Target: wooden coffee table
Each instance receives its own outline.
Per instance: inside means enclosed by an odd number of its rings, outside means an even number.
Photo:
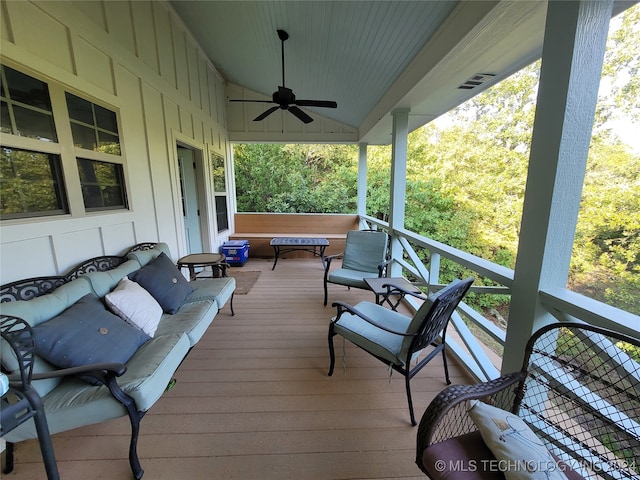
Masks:
[[[190,275],[190,281],[195,281],[198,277],[198,272],[195,272],[196,268],[201,268],[210,267],[212,271],[212,277],[226,277],[227,275],[226,269],[229,265],[226,261],[225,255],[217,253],[200,253],[196,254],[190,254],[179,259],[177,263],[178,268],[188,267]]]
[[[397,307],[405,296],[404,292],[392,290],[397,286],[416,293],[422,293],[418,288],[403,277],[381,277],[379,278],[365,278],[364,281],[375,295],[377,304],[381,305],[385,302],[395,311]],[[398,297],[396,301],[392,301],[391,296],[396,296]]]

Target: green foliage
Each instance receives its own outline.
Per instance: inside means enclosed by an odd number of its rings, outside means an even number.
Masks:
[[[53,167],[55,160],[46,154],[2,147],[0,151],[0,166],[1,204],[0,213],[4,216],[49,212],[57,211],[62,208],[56,189]]]
[[[238,211],[242,212],[339,213],[354,213],[356,209],[357,167],[357,150],[355,146],[319,145],[244,144],[235,146],[234,153]]]
[[[595,139],[591,148],[574,248],[571,274],[573,288],[587,292],[592,297],[635,313],[640,313],[640,226],[640,158],[620,144],[609,144]]]
[[[449,113],[443,118],[411,133],[408,144],[405,208],[405,228],[509,268],[514,268],[518,244],[540,65],[536,62]],[[640,43],[634,41],[640,28],[640,5],[623,14],[620,29],[611,34],[602,81],[611,87],[603,90],[598,106],[587,170],[571,268],[570,286],[577,291],[635,313],[640,312],[640,156],[622,144],[611,128],[611,121],[625,113],[629,120],[640,121]],[[307,212],[352,213],[356,211],[357,151],[355,146],[333,145],[239,145],[234,148],[238,211]],[[389,221],[391,150],[390,146],[372,146],[368,148],[367,187],[367,215]],[[444,259],[441,264],[441,282],[469,275],[462,267]],[[504,303],[505,297],[469,294],[469,301],[488,308]],[[419,256],[428,263],[428,252],[417,249]],[[478,278],[477,284],[489,282]]]

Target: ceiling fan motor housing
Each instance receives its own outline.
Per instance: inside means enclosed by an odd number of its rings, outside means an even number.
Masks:
[[[295,95],[291,89],[285,87],[279,86],[278,91],[273,93],[272,98],[273,102],[280,105],[280,108],[287,109],[290,104],[295,103]]]

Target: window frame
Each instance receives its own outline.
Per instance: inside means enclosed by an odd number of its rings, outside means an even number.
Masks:
[[[225,232],[230,230],[230,224],[229,201],[228,193],[227,170],[227,160],[224,154],[213,150],[211,150],[209,154],[209,166],[211,170],[211,183],[213,194],[213,209],[215,216],[216,230],[218,234]],[[224,212],[226,223],[225,227],[221,229],[219,219],[221,214],[218,210],[218,206],[219,198],[224,200],[225,205]],[[220,168],[217,162],[221,163],[222,169],[222,175],[216,175],[216,171]],[[224,184],[224,191],[220,191],[216,190],[216,185],[221,186],[219,185]],[[223,181],[219,183],[220,179]]]
[[[101,198],[104,199],[102,192],[104,188],[112,185],[106,185],[99,182],[91,182],[83,181],[80,173],[81,167],[78,165],[78,171],[80,179],[80,183],[83,194],[84,207],[86,212],[98,212],[110,210],[124,210],[128,209],[128,202],[126,185],[123,164],[115,162],[91,159],[83,157],[76,156],[76,163],[79,164],[82,161],[112,165],[115,167],[115,174],[117,181],[116,186],[120,188],[121,191],[122,205],[91,207],[87,206],[87,199],[84,194],[84,187],[89,186],[97,186],[101,191]]]
[[[2,215],[0,221],[4,224],[23,223],[27,221],[36,221],[44,217],[48,219],[69,217],[79,218],[103,214],[125,213],[131,210],[131,193],[123,137],[121,114],[119,107],[97,99],[86,92],[80,92],[60,83],[33,72],[27,68],[2,59],[2,65],[45,83],[48,90],[57,142],[41,140],[0,131],[0,145],[7,148],[27,150],[45,154],[56,154],[60,159],[63,191],[61,192],[67,211],[58,213],[42,212],[33,212],[23,215]],[[116,123],[120,154],[118,155],[83,148],[75,146],[67,102],[67,93],[73,95],[114,113]],[[124,206],[95,208],[86,208],[82,187],[79,168],[77,162],[79,158],[119,165],[121,171]]]

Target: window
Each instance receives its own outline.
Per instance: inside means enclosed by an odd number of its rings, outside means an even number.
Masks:
[[[61,85],[43,81],[4,65],[0,65],[0,131],[3,135],[0,147],[0,215],[2,220],[50,215],[71,214],[77,217],[93,211],[128,208],[117,115],[114,111],[65,91]],[[69,199],[67,192],[82,192],[82,202],[77,198]],[[61,122],[68,119],[70,128],[61,128]],[[56,119],[59,128],[56,132]]]
[[[46,83],[2,65],[0,69],[0,130],[5,133],[52,142],[57,142],[57,138],[54,123],[48,87]]]
[[[66,202],[66,196],[62,179],[61,163],[58,155],[11,148],[0,147],[0,192],[1,213],[3,219],[17,218],[68,213]]]
[[[216,206],[216,215],[218,231],[219,232],[226,230],[230,227],[228,226],[227,205],[227,200],[226,196],[216,196],[215,200]]]
[[[118,131],[116,114],[112,111],[76,96],[67,92],[66,97],[74,143],[75,147],[117,155],[120,155],[120,145]]]
[[[211,153],[211,165],[213,180],[217,227],[218,232],[221,232],[229,228],[228,217],[225,168],[225,161],[223,156],[216,153]]]
[[[117,208],[127,208],[122,165],[111,163],[80,158],[77,161],[85,208],[89,211],[101,210]]]

